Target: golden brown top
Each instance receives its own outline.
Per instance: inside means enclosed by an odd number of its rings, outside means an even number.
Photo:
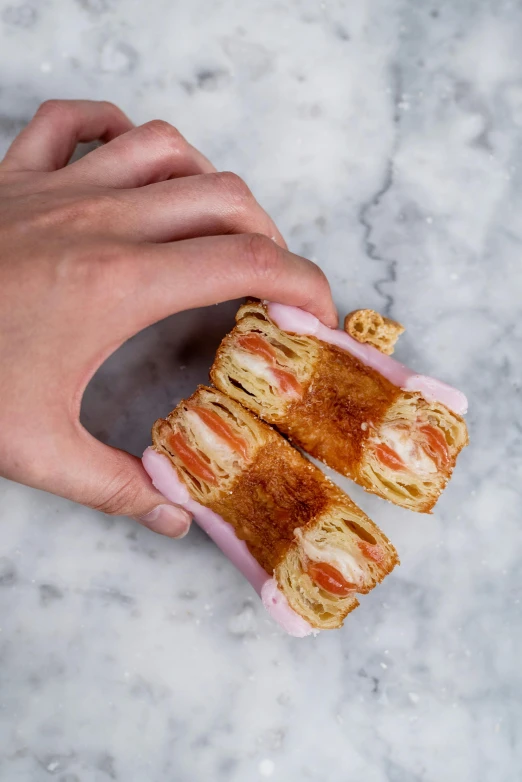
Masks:
[[[200,387],[189,399],[181,402],[166,420],[160,418],[153,427],[153,446],[169,458],[194,499],[220,515],[233,526],[237,536],[245,541],[260,564],[271,574],[295,540],[294,530],[312,523],[333,499],[338,499],[340,491],[280,435],[236,402],[215,389]]]

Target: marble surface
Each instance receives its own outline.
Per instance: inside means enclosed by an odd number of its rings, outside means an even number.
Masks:
[[[266,778],[288,782],[513,782],[522,778],[521,458],[522,218],[522,8],[509,1],[339,0],[147,0],[0,0],[0,153],[42,100],[52,97],[88,97],[115,100],[137,123],[159,116],[174,123],[221,168],[238,171],[272,213],[293,249],[317,260],[329,275],[340,311],[371,305],[407,324],[397,357],[466,390],[472,446],[462,455],[454,479],[432,517],[416,517],[339,481],[396,543],[403,565],[349,617],[343,630],[302,641],[285,637],[268,619],[248,586],[197,528],[181,542],[162,539],[124,519],[113,519],[9,482],[0,483],[0,779],[10,782],[135,782],[249,782]],[[139,454],[148,442],[150,423],[205,378],[214,348],[230,324],[235,304],[180,315],[140,334],[107,362],[90,385],[84,404],[84,422],[103,439]]]

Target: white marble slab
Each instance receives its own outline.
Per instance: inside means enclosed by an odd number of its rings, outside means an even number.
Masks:
[[[9,782],[106,782],[248,782],[267,778],[287,782],[514,782],[522,777],[521,712],[522,403],[521,399],[522,277],[522,8],[513,2],[278,0],[147,0],[0,0],[0,152],[44,98],[85,97],[115,100],[137,123],[159,116],[174,123],[221,168],[240,172],[275,218],[294,249],[317,260],[330,277],[340,311],[368,305],[386,311],[407,325],[398,358],[464,389],[470,398],[471,447],[462,455],[454,479],[432,517],[416,517],[340,481],[396,542],[403,565],[349,617],[343,630],[300,641],[285,637],[268,619],[248,586],[197,528],[183,542],[164,540],[124,519],[112,520],[67,502],[4,481],[0,486],[0,778]],[[136,337],[105,365],[89,388],[84,407],[85,423],[105,440],[138,453],[147,445],[149,424],[205,378],[214,348],[231,321],[234,304],[178,316]]]

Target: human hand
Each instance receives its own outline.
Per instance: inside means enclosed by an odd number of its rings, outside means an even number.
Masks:
[[[191,521],[185,511],[169,503],[154,489],[138,458],[98,442],[79,422],[81,400],[87,383],[103,361],[125,341],[149,325],[176,312],[249,295],[304,307],[332,327],[338,321],[326,279],[315,264],[289,252],[279,231],[238,176],[219,172],[169,124],[157,120],[136,128],[113,104],[84,101],[51,101],[42,105],[26,129],[15,139],[0,167],[0,475],[57,494],[110,514],[128,514],[155,531],[175,537],[185,534]],[[70,165],[66,165],[78,142],[99,139],[106,143]]]

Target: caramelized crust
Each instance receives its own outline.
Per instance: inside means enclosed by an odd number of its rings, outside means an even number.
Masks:
[[[289,547],[295,543],[295,530],[306,525],[325,511],[332,499],[333,488],[319,471],[284,440],[272,431],[273,437],[257,451],[255,460],[236,480],[231,494],[224,494],[213,503],[212,509],[233,525],[238,537],[245,540],[257,560],[268,573],[272,573],[287,553]]]
[[[405,392],[346,351],[310,336],[300,336],[281,331],[270,319],[265,306],[257,302],[250,302],[238,310],[236,327],[226,336],[218,350],[211,372],[211,379],[217,387],[274,425],[298,446],[370,491],[401,506],[420,512],[429,512],[450,478],[459,452],[469,442],[464,419],[437,402],[429,403],[417,393]],[[283,367],[286,373],[294,373],[299,383],[300,393],[288,393],[288,382],[282,387],[274,370]],[[397,455],[390,444],[390,437],[408,452],[406,462]],[[251,333],[265,345],[253,346],[258,355],[249,355]],[[437,449],[445,450],[445,458],[440,460]]]
[[[315,627],[325,629],[339,627],[347,613],[358,605],[355,592],[365,593],[374,587],[398,562],[396,551],[383,534],[347,496],[268,425],[260,421],[240,405],[215,389],[200,387],[191,398],[183,402],[165,419],[158,420],[153,428],[153,442],[155,449],[169,458],[194,499],[217,513],[234,527],[237,537],[245,541],[254,557],[269,574],[273,574],[291,606]],[[336,563],[349,574],[348,583],[355,579],[353,589],[343,596],[332,594],[313,581],[309,574],[311,561]],[[220,416],[220,423],[207,414],[197,413],[202,408]],[[211,432],[201,428],[200,421],[207,425],[210,421]]]
[[[315,366],[311,381],[304,392],[302,399],[289,405],[283,425],[278,426],[304,450],[346,476],[353,478],[357,476],[364,443],[369,435],[369,421],[373,427],[378,427],[402,392],[382,376],[342,349],[322,343],[321,357]]]

